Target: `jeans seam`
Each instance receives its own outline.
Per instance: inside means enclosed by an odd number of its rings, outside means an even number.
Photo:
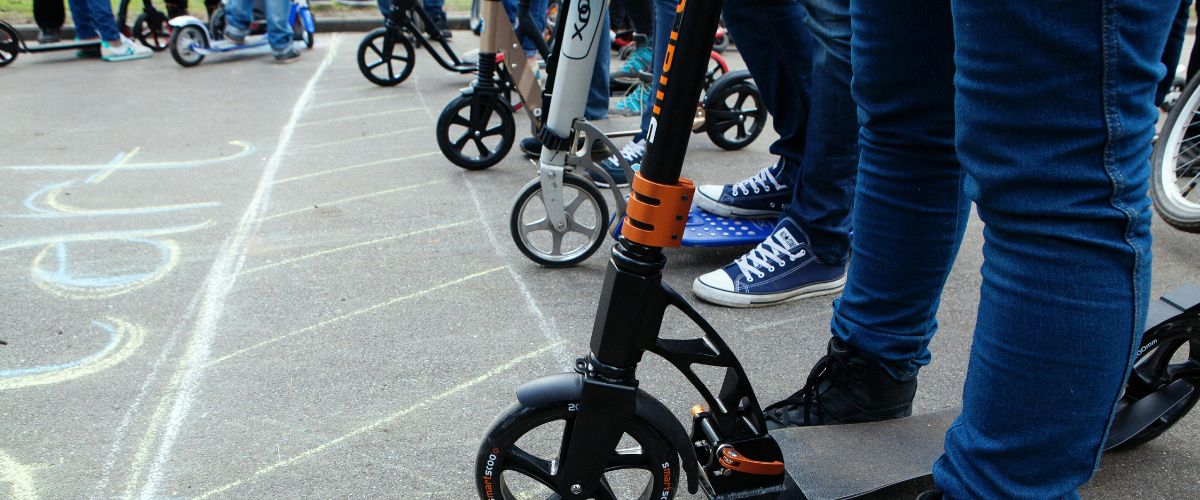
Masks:
[[[1132,241],[1132,232],[1135,218],[1129,207],[1121,201],[1120,196],[1127,182],[1123,172],[1115,168],[1116,161],[1113,150],[1113,144],[1124,136],[1123,124],[1118,109],[1117,96],[1113,96],[1113,89],[1117,87],[1117,76],[1118,70],[1117,49],[1119,30],[1117,19],[1115,0],[1101,0],[1101,7],[1102,103],[1104,110],[1106,137],[1102,159],[1104,169],[1111,182],[1110,205],[1125,216],[1125,228],[1122,237],[1133,256],[1133,278],[1131,282],[1131,306],[1134,310],[1133,323],[1130,327],[1130,346],[1125,357],[1125,366],[1130,366],[1137,343],[1139,316],[1138,304],[1142,303],[1143,290],[1138,286],[1137,277],[1145,261],[1142,250]],[[1093,471],[1098,470],[1110,429],[1122,393],[1118,389],[1098,442],[1092,467]],[[1119,384],[1123,388],[1130,377],[1127,369]]]

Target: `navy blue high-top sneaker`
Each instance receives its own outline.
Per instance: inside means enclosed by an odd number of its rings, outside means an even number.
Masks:
[[[813,255],[808,237],[795,222],[788,218],[783,218],[776,225],[771,235],[748,253],[736,259],[729,265],[696,278],[693,284],[693,294],[706,301],[730,307],[758,307],[772,305],[791,300],[841,292],[846,276],[845,265],[828,265],[821,262]]]
[[[763,169],[756,174],[737,183],[725,185],[702,185],[697,188],[697,194],[694,201],[701,208],[710,213],[727,217],[777,217],[791,200],[794,186],[788,184],[789,180],[780,178],[784,160],[780,159],[776,164]]]

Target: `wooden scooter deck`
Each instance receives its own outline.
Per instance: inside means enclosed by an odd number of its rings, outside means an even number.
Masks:
[[[840,499],[856,497],[911,480],[930,475],[933,462],[942,454],[944,434],[961,411],[959,407],[953,407],[940,411],[887,421],[845,425],[789,428],[769,431],[781,448],[787,472],[805,499]]]

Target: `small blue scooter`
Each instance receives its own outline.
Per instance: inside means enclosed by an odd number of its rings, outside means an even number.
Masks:
[[[180,66],[189,67],[198,65],[207,55],[240,51],[260,48],[268,45],[267,36],[262,36],[243,44],[237,44],[223,38],[224,22],[216,23],[211,27],[196,17],[190,16],[179,16],[168,21],[174,29],[171,35],[169,46],[172,57]],[[295,40],[302,41],[307,48],[311,48],[314,43],[315,21],[308,5],[308,0],[292,0],[287,18],[293,29]],[[254,25],[264,23],[256,14],[262,9],[256,9],[255,20],[251,27],[251,33],[257,32]],[[214,12],[213,19],[224,20],[223,6]]]

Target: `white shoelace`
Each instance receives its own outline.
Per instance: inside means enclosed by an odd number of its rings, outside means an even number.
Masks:
[[[771,171],[771,167],[766,167],[753,176],[737,183],[733,185],[731,190],[734,195],[740,194],[744,195],[748,194],[752,191],[756,194],[764,190],[769,191],[773,189],[780,190],[788,186],[779,183],[774,175]]]
[[[644,139],[637,141],[631,142],[627,144],[621,149],[620,154],[624,157],[627,162],[634,163],[636,159],[640,162],[640,158],[644,155],[646,148],[646,142]]]
[[[797,260],[806,255],[806,250],[802,249],[796,254],[790,253],[787,248],[777,241],[774,233],[755,248],[743,256],[735,260],[736,265],[748,282],[752,282],[755,277],[761,278],[766,275],[760,268],[765,268],[768,272],[772,272],[776,269],[773,263],[781,266],[789,262]],[[788,258],[785,262],[784,257]]]

